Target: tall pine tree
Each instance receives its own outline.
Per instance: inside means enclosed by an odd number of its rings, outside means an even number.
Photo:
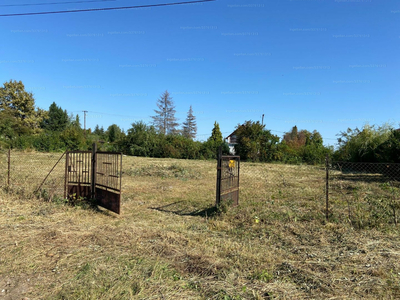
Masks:
[[[69,117],[66,110],[62,110],[62,108],[58,106],[57,106],[55,102],[53,102],[50,106],[49,108],[48,117],[43,120],[42,124],[42,128],[43,128],[50,131],[63,131],[67,126],[69,122]]]
[[[193,139],[196,137],[197,129],[196,119],[194,115],[193,114],[193,110],[191,105],[190,108],[188,112],[186,120],[183,124],[182,135],[187,138]]]
[[[222,133],[221,133],[219,125],[215,120],[214,127],[212,130],[212,133],[208,140],[213,142],[214,143],[218,145],[221,145],[223,141]]]
[[[157,106],[159,110],[154,110],[156,114],[155,116],[152,116],[153,124],[158,131],[164,135],[173,133],[178,132],[176,128],[178,125],[177,120],[175,117],[175,107],[173,103],[172,98],[167,90],[160,96],[157,102]]]

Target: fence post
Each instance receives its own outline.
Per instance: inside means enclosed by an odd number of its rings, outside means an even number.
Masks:
[[[328,222],[329,218],[329,154],[327,154],[326,157],[326,165],[325,163],[326,171],[326,219]]]
[[[221,180],[221,169],[222,165],[221,161],[222,153],[222,146],[220,146],[218,151],[217,160],[217,175],[216,194],[216,206],[219,206],[220,202]]]
[[[69,173],[69,168],[68,170],[69,164],[69,152],[67,149],[65,153],[66,155],[65,171],[65,175],[64,190],[64,199],[67,199],[67,188],[69,177],[68,179]]]
[[[96,178],[96,174],[97,170],[96,166],[97,166],[96,162],[97,144],[95,143],[93,143],[92,152],[92,165],[91,184],[91,199],[95,199],[95,194]]]
[[[11,150],[9,147],[8,154],[8,166],[7,183],[9,189],[10,186],[10,177],[11,161]]]

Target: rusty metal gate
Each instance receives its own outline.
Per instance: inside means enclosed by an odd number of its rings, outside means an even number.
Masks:
[[[65,183],[64,198],[75,199],[83,198],[90,199],[92,195],[91,187],[92,183],[92,151],[66,151],[66,158]]]
[[[240,160],[240,156],[222,156],[221,151],[218,156],[217,171],[217,182],[216,201],[216,205],[219,206],[223,202],[230,204],[234,206],[237,206],[239,202],[239,180]]]
[[[94,145],[94,151],[66,151],[65,181],[64,198],[75,199],[83,198],[96,200],[96,204],[119,214],[120,212],[122,161],[122,153],[102,152],[97,151]]]
[[[95,186],[95,198],[98,204],[99,205],[110,210],[119,214],[120,212],[121,189],[121,185],[122,155],[118,153],[106,152],[97,152],[95,162],[95,174],[94,178]]]

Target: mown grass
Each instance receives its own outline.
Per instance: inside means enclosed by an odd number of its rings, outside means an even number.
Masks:
[[[329,299],[396,299],[400,297],[399,230],[395,224],[383,223],[378,226],[360,228],[340,219],[325,221],[324,170],[319,167],[248,163],[241,163],[241,180],[240,205],[223,212],[214,209],[215,195],[216,163],[211,161],[198,161],[124,157],[122,215],[118,216],[110,212],[87,205],[70,206],[58,201],[47,202],[34,197],[24,198],[14,193],[0,192],[0,298],[15,299],[26,297],[33,299]]]

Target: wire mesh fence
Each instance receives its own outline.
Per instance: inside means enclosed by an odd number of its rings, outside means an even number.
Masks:
[[[259,207],[260,213],[266,212],[266,215],[258,215],[258,218],[265,220],[278,219],[284,218],[288,220],[309,220],[319,218],[324,218],[325,180],[325,166],[297,165],[293,165],[269,163],[258,163],[242,162],[240,172],[240,197],[244,200],[241,205],[246,205],[246,201],[251,207]]]
[[[375,227],[385,223],[392,223],[397,224],[399,220],[400,206],[400,164],[390,163],[363,163],[341,162],[333,162],[329,164],[329,189],[330,217],[340,222],[347,221],[358,227]]]
[[[0,185],[8,191],[23,197],[29,198],[35,195],[39,196],[49,201],[55,198],[62,198],[64,193],[65,171],[65,156],[60,153],[48,153],[13,151],[0,151],[0,166],[1,170]]]
[[[7,177],[8,171],[8,150],[6,150],[0,149],[0,187],[4,187],[6,186],[8,182],[7,181],[8,175]]]
[[[280,218],[284,216],[291,220],[309,220],[317,218],[326,218],[330,221],[337,222],[348,222],[357,227],[375,227],[384,224],[397,224],[400,220],[400,164],[388,163],[363,163],[335,162],[328,159],[326,166],[294,165],[242,162],[240,169],[240,198],[244,200],[240,205],[255,208],[263,206],[262,212],[268,211],[268,215],[260,216],[266,218]],[[63,198],[65,186],[65,155],[61,153],[47,153],[0,150],[0,187],[26,198],[35,195],[49,201]]]

